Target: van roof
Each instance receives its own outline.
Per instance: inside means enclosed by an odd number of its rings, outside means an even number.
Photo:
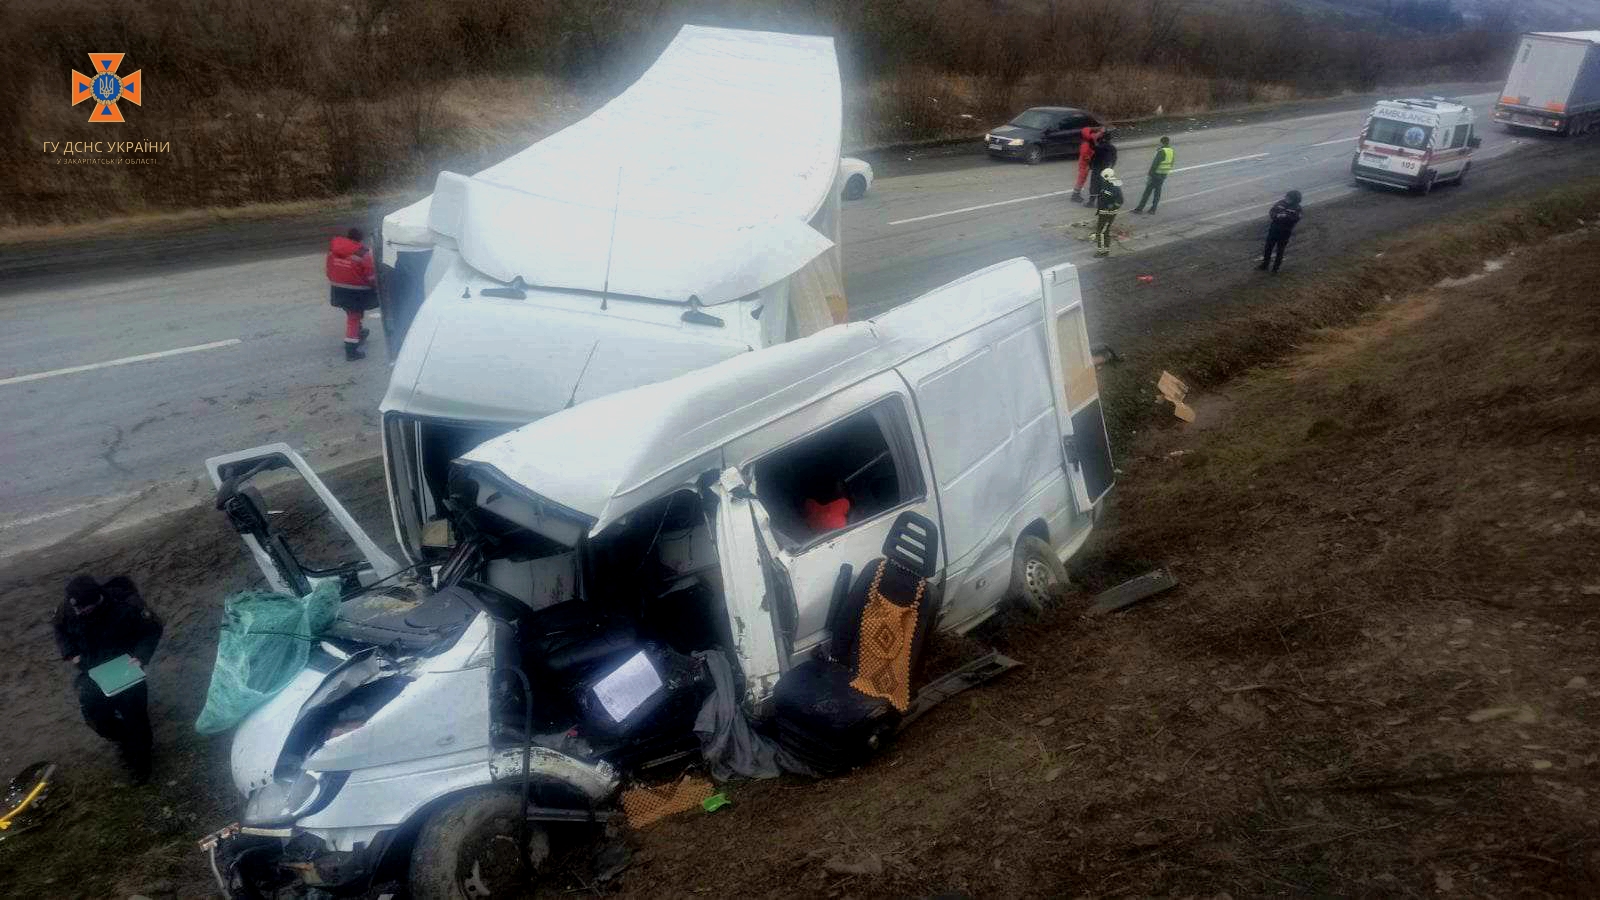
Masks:
[[[707,305],[733,300],[782,280],[833,246],[831,240],[809,224],[829,200],[839,167],[842,111],[838,66],[832,38],[685,25],[640,79],[586,118],[471,176],[441,171],[433,194],[384,218],[384,240],[425,247],[441,236],[450,239],[471,268],[497,281],[571,290],[605,291],[688,304],[692,296]]]
[[[1427,99],[1419,98],[1411,98],[1384,100],[1377,102],[1376,109],[1386,106],[1399,106],[1416,110],[1431,111],[1443,114],[1451,114],[1464,110],[1470,110],[1464,104],[1445,98],[1436,97]]]
[[[1584,31],[1560,32],[1530,32],[1529,35],[1589,42],[1594,43],[1600,43],[1600,30],[1588,30]]]
[[[460,458],[461,464],[489,468],[512,486],[562,506],[591,520],[590,533],[597,533],[633,509],[659,495],[666,485],[686,482],[707,469],[720,467],[720,448],[729,441],[1000,316],[1042,299],[1042,281],[1034,263],[1019,257],[970,274],[871,320],[833,326],[806,338],[741,355],[673,379],[603,396],[554,414],[482,444]]]

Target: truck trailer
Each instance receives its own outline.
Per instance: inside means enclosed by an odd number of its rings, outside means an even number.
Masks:
[[[1528,128],[1563,135],[1586,133],[1600,128],[1600,30],[1571,32],[1531,32],[1522,36],[1503,90],[1492,117],[1509,129]]]

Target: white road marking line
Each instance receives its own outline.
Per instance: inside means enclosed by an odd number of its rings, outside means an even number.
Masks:
[[[904,219],[890,221],[887,225],[894,226],[908,224],[981,210],[1071,194],[1071,190],[1062,190],[1040,194],[1016,198]],[[1230,163],[1260,159],[1270,155],[1266,153],[1258,154],[1174,169],[1173,174],[1197,170]]]
[[[1469,159],[1480,161],[1495,158],[1517,148],[1521,143],[1521,141],[1513,141],[1508,143],[1497,146],[1476,154]]]
[[[1252,155],[1217,161],[1174,169],[1173,174],[1192,171],[1237,162],[1260,159],[1270,155],[1267,153],[1261,153]]]
[[[912,223],[969,212],[1041,199],[1070,194],[1071,190],[1061,190],[1052,192],[977,205],[949,211],[925,215],[906,219],[889,221],[890,226]]]
[[[1287,177],[1281,172],[1273,172],[1268,174],[1252,178],[1233,181],[1229,183],[1222,185],[1168,199],[1163,198],[1162,205],[1184,201],[1219,191],[1235,189],[1242,185],[1275,178],[1282,179]]]
[[[0,386],[29,382],[58,376],[102,369],[184,354],[217,349],[242,343],[241,339],[235,338],[209,343],[144,354],[96,363],[0,379]]]
[[[132,500],[146,493],[150,489],[146,488],[138,491],[127,492],[96,500],[72,505],[48,512],[0,523],[0,531],[10,530],[50,520],[74,513],[110,504]]]
[[[1346,136],[1310,145],[1312,148],[1341,143],[1352,143],[1358,139],[1353,136]]]

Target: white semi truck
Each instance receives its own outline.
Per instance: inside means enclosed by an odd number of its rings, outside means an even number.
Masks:
[[[1528,128],[1564,135],[1586,133],[1600,128],[1600,30],[1572,32],[1535,32],[1524,34],[1516,51],[1507,80],[1493,114],[1494,120],[1509,128]]]

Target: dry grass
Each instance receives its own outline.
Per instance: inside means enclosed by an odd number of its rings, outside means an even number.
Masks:
[[[1155,340],[1144,355],[1199,389],[1218,385],[1263,362],[1291,353],[1319,329],[1346,327],[1385,301],[1396,287],[1432,283],[1444,278],[1469,274],[1484,258],[1499,256],[1516,247],[1537,242],[1573,227],[1580,220],[1593,221],[1600,206],[1600,179],[1572,184],[1528,204],[1505,207],[1470,218],[1440,223],[1399,236],[1379,256],[1320,272],[1287,295],[1275,283],[1263,282],[1238,290],[1233,299],[1250,312],[1221,319],[1196,322],[1164,339]],[[1151,419],[1154,408],[1146,400],[1160,371],[1127,365],[1102,371],[1109,425],[1119,441]]]

